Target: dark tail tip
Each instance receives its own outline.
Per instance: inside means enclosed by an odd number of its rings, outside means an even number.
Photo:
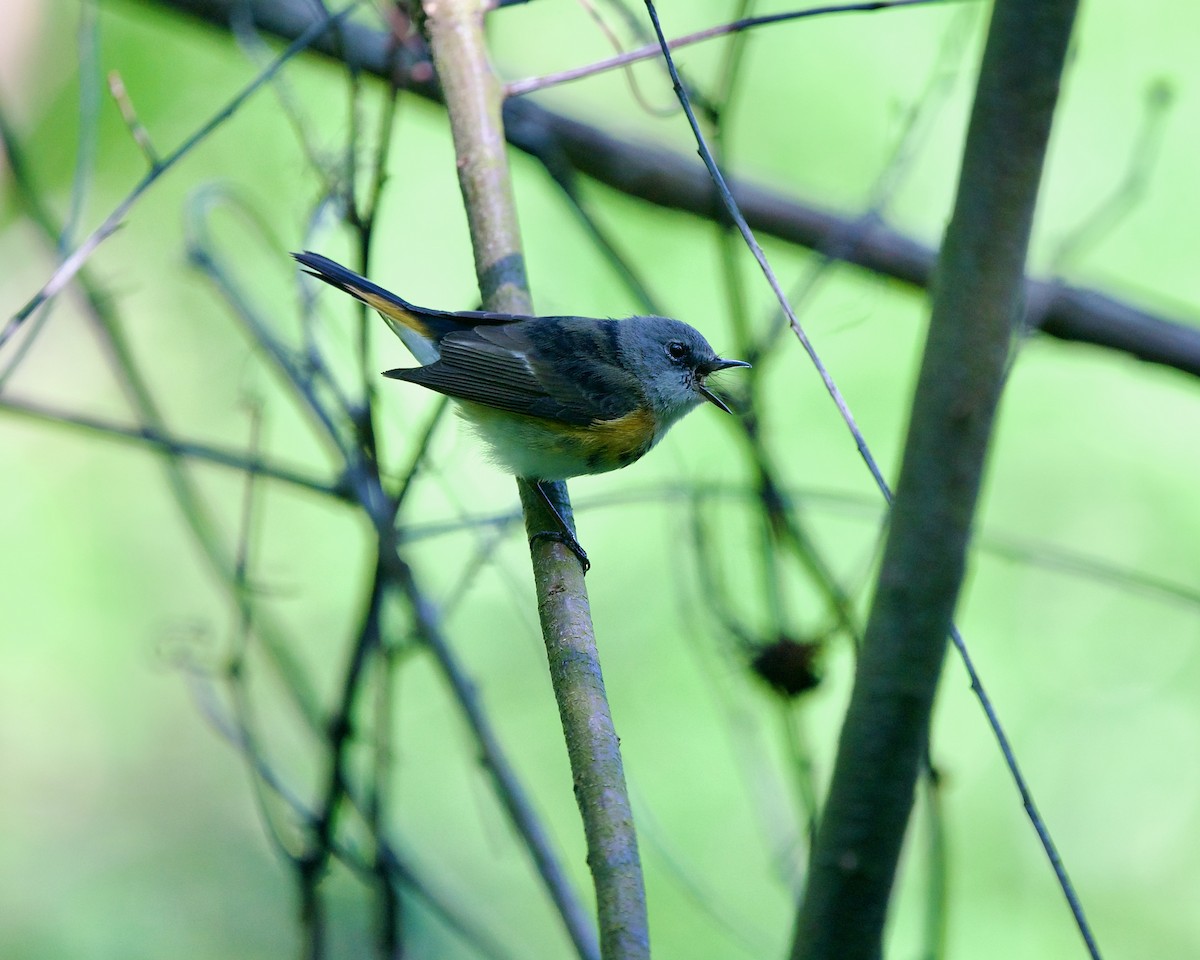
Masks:
[[[304,272],[362,300],[363,298],[356,290],[364,290],[379,294],[392,299],[396,298],[355,272],[324,256],[310,251],[291,253],[292,258],[305,268]]]
[[[339,277],[343,276],[350,271],[325,256],[309,251],[302,252],[291,252],[291,257],[305,268],[305,273],[336,284]]]

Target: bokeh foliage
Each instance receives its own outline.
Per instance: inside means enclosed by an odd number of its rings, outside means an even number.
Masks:
[[[297,946],[292,880],[269,851],[238,754],[211,732],[176,668],[181,657],[217,663],[236,633],[237,614],[188,536],[152,455],[7,413],[0,420],[8,526],[0,578],[6,600],[0,676],[0,808],[11,828],[0,843],[0,950],[7,956],[276,956]],[[1200,395],[1193,379],[1100,350],[1033,338],[1022,347],[1001,413],[972,575],[959,617],[1105,949],[1113,956],[1191,957],[1200,943],[1195,906],[1200,799],[1196,598]],[[799,730],[819,781],[826,775],[852,663],[844,637],[827,649],[822,687],[787,712],[746,674],[741,653],[707,607],[692,554],[688,485],[735,490],[747,477],[736,433],[710,411],[690,418],[647,461],[624,473],[572,483],[608,683],[641,823],[656,949],[697,958],[778,956],[786,940],[803,846],[789,726]],[[204,210],[214,245],[282,329],[296,325],[298,292],[285,251],[305,241],[321,186],[273,92],[266,89],[153,190],[89,265],[126,327],[134,353],[177,436],[244,448],[251,430],[248,396],[263,406],[263,453],[321,476],[333,467],[302,413],[186,258],[187,235]],[[1190,4],[1165,1],[1126,9],[1084,7],[1035,237],[1034,266],[1192,322],[1200,312],[1194,263],[1200,97],[1189,37],[1200,24]],[[886,195],[889,222],[932,244],[947,216],[981,21],[954,8],[808,22],[757,33],[728,133],[734,170],[854,214],[870,199],[904,122],[937,70],[950,77],[917,148]],[[393,827],[431,877],[516,956],[561,956],[566,944],[494,802],[440,678],[406,642],[404,610],[385,611],[399,649]],[[950,662],[933,735],[950,853],[947,957],[1076,956],[1077,937],[956,663]],[[410,553],[458,648],[554,835],[583,879],[577,816],[532,610],[525,545],[512,525],[461,594],[463,571],[489,533],[472,527],[415,542]],[[311,493],[267,487],[255,515],[251,585],[329,702],[369,575],[366,526],[352,510]],[[842,426],[795,344],[785,340],[766,365],[765,435],[827,562],[861,605],[872,567],[882,511]],[[445,117],[437,108],[402,97],[372,263],[373,276],[419,303],[465,309],[476,296]],[[801,315],[884,465],[896,464],[925,316],[924,297],[885,279],[831,266]],[[179,141],[253,76],[263,56],[145,2],[100,5],[101,64],[118,70],[160,150]],[[585,193],[669,310],[701,327],[720,349],[732,338],[712,225],[641,206],[589,184]],[[3,96],[38,184],[61,217],[68,208],[79,114],[75,4],[52,2],[28,42],[38,51]],[[637,309],[534,163],[514,163],[535,303],[541,311],[621,315]],[[129,411],[79,300],[63,295],[3,396],[124,420]],[[468,435],[447,421],[404,516],[413,526],[514,509],[513,484],[482,462]],[[574,6],[529,3],[493,17],[497,69],[514,78],[583,62],[608,51]],[[759,536],[745,496],[727,493],[706,502],[705,521],[739,621],[766,637],[777,625],[761,596]],[[1148,86],[1165,78],[1175,91],[1150,179],[1123,221],[1060,265],[1058,248],[1120,183],[1137,148]],[[348,80],[334,65],[299,58],[283,74],[314,151],[332,164],[347,149]],[[682,119],[648,117],[616,74],[551,91],[547,103],[611,128],[692,151]],[[104,217],[145,166],[115,108],[104,98],[82,230]],[[0,225],[5,316],[50,275],[54,256],[7,192]],[[264,669],[250,685],[279,765],[302,792],[319,779],[309,740]],[[380,387],[383,459],[393,474],[407,462],[433,401],[412,388]],[[336,868],[329,880],[338,955],[358,955],[371,936],[362,888]],[[911,955],[922,941],[922,821],[893,918],[896,956]],[[237,543],[243,482],[235,473],[202,464],[193,468],[227,544]],[[790,568],[784,623],[806,637],[830,626],[819,596]],[[409,910],[413,956],[453,956],[466,949],[418,904]],[[326,301],[325,350],[347,370],[356,326],[344,304]],[[722,5],[662,4],[672,34],[727,18]],[[797,279],[814,264],[809,253],[769,244],[777,271]],[[362,95],[364,167],[384,91],[372,81]],[[770,322],[770,297],[743,259],[754,324]],[[380,324],[371,331],[380,370],[408,361]],[[672,102],[660,70],[639,67],[639,85],[652,104]],[[718,57],[715,45],[680,58],[691,77],[705,79]],[[349,253],[329,211],[316,235],[331,256]],[[1117,569],[1065,572],[1056,550]],[[1134,572],[1182,587],[1172,596],[1137,582]]]

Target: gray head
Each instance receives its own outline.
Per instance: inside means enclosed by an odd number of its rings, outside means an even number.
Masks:
[[[638,316],[621,321],[619,325],[619,345],[625,367],[637,375],[647,391],[647,398],[658,416],[661,429],[665,429],[705,399],[728,413],[728,406],[705,386],[705,378],[715,372],[734,367],[749,367],[748,362],[719,358],[703,336],[688,324],[671,318]]]

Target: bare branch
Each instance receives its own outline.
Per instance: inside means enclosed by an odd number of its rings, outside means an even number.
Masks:
[[[632,141],[538,106],[530,100],[509,100],[504,106],[505,134],[510,144],[536,157],[553,173],[566,167],[635,198],[709,219],[715,218],[720,205],[706,171],[693,160],[657,146]],[[1183,307],[1175,318],[1159,315],[1101,292],[1056,281],[1026,279],[1027,327],[1066,341],[1086,343],[1118,351],[1200,377],[1200,318],[1186,315]],[[929,288],[938,251],[878,221],[838,213],[751,182],[733,180],[729,188],[753,231],[816,250],[843,261],[920,288]],[[343,24],[340,50],[329,37],[319,37],[309,48],[339,60],[344,50],[362,70],[389,79],[427,99],[441,101],[440,90],[427,60],[409,45],[395,51],[387,34],[354,22]],[[305,0],[249,0],[249,13],[260,30],[288,40],[300,35],[315,19]],[[235,10],[247,10],[243,0],[142,0],[185,12],[226,29]]]
[[[155,426],[132,426],[109,421],[86,414],[51,409],[35,402],[0,396],[0,410],[46,423],[76,428],[110,439],[149,446],[173,457],[206,462],[344,500],[346,493],[334,485],[275,463],[260,456],[180,438]]]
[[[306,27],[282,54],[224,107],[174,151],[160,162],[155,164],[105,220],[63,261],[48,281],[0,330],[0,348],[4,345],[39,307],[67,286],[98,247],[120,227],[125,217],[140,198],[160,177],[239,110],[242,104],[276,73],[290,59],[305,48],[352,9],[353,4],[336,15],[324,18],[311,18]]]
[[[811,859],[808,883],[798,916],[792,956],[796,960],[874,960],[880,956],[884,923],[896,866],[909,817],[918,770],[927,753],[929,719],[962,577],[992,424],[1003,385],[1023,293],[1023,271],[1044,157],[1075,12],[1076,0],[999,0],[995,7],[969,129],[955,208],[943,247],[930,327],[878,582],[827,801]],[[1076,916],[1092,957],[1098,956],[1081,913]],[[991,147],[1004,142],[1002,155]]]
[[[590,927],[582,927],[568,911],[561,911],[580,956],[634,960],[650,956],[644,889],[632,815],[617,738],[605,692],[582,567],[562,543],[534,537],[535,532],[553,528],[554,519],[529,482],[518,482],[531,546],[539,615],[583,823],[596,894],[601,941],[597,950]],[[527,314],[533,313],[517,222],[515,199],[505,151],[499,82],[490,69],[483,32],[483,6],[480,0],[441,0],[424,4],[432,54],[442,80],[458,162],[458,175],[467,215],[481,295],[488,309]],[[560,514],[571,518],[565,483],[546,484]]]

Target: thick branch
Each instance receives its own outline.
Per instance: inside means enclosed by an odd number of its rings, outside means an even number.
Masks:
[[[800,909],[792,955],[795,960],[876,960],[879,956],[888,901],[921,760],[927,750],[929,720],[954,608],[965,571],[965,559],[990,433],[1022,304],[1024,263],[1046,147],[1077,0],[998,0],[995,6],[970,123],[955,208],[943,245],[928,337],[876,592],[868,623],[827,802],[812,854],[807,889]]]
[[[669,208],[712,219],[720,208],[707,173],[695,160],[655,146],[632,142],[520,99],[504,105],[505,134],[510,144],[540,159],[558,178],[580,172],[621,192]],[[874,220],[847,217],[745,181],[731,183],[732,192],[752,230],[819,251],[862,268],[920,287],[929,287],[938,252]],[[1030,326],[1056,338],[1102,346],[1200,377],[1200,333],[1194,317],[1164,318],[1095,291],[1049,281],[1029,280],[1026,293]],[[355,22],[344,26],[341,45],[328,34],[313,45],[313,50],[338,59],[344,50],[362,70],[381,76],[395,78],[400,85],[428,99],[441,102],[440,91],[421,50],[407,46],[394,55],[388,35]],[[315,17],[307,0],[138,0],[183,11],[224,28],[236,13],[251,16],[258,29],[286,40],[295,39]]]

